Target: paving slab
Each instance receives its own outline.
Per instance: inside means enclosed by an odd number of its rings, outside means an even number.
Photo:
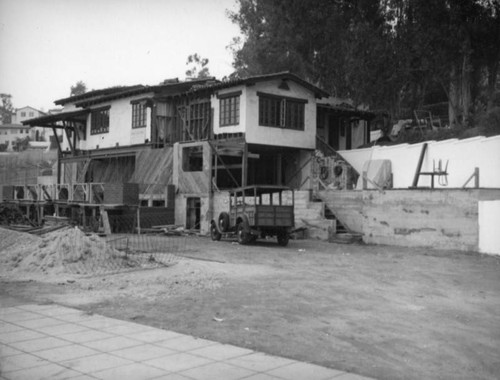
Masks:
[[[88,356],[80,358],[64,361],[60,364],[63,366],[79,372],[92,375],[93,373],[107,369],[114,368],[126,365],[132,364],[132,361],[109,354],[105,353],[100,353],[100,354]]]
[[[17,304],[0,310],[0,380],[37,379],[61,379],[86,380],[90,379],[191,380],[280,380],[306,379],[311,380],[371,380],[365,377],[311,364],[257,352],[244,348],[121,320],[86,313],[79,310],[58,305]]]
[[[45,337],[35,339],[18,342],[14,342],[9,344],[9,346],[21,351],[34,353],[34,352],[46,350],[58,347],[66,346],[72,343],[55,337],[47,336],[43,336]]]
[[[97,372],[92,374],[96,378],[104,380],[129,379],[139,379],[144,380],[155,379],[166,374],[164,371],[160,369],[142,364],[143,363],[131,363],[133,364],[126,365],[105,370]]]
[[[139,346],[131,347],[123,349],[117,351],[113,351],[113,355],[121,357],[138,362],[159,358],[178,353],[178,351],[158,346],[151,344],[145,344]]]
[[[48,363],[43,365],[32,368],[19,370],[5,374],[9,380],[17,380],[40,379],[49,379],[53,380],[74,378],[80,375],[80,373],[59,365],[52,363]]]
[[[245,378],[252,375],[255,375],[256,373],[250,370],[241,367],[237,367],[223,362],[215,362],[209,364],[187,370],[181,373],[181,374],[197,380],[217,380],[221,379],[230,380],[236,380]]]

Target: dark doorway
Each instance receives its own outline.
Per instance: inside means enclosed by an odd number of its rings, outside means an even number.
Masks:
[[[338,150],[339,148],[339,119],[333,115],[329,115],[328,118],[328,143],[333,149]]]
[[[186,229],[200,229],[201,201],[199,197],[188,197],[187,200],[186,211],[187,209],[186,220]]]

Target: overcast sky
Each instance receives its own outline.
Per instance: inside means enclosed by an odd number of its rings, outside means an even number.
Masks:
[[[239,29],[226,17],[226,10],[236,10],[235,0],[0,0],[0,92],[11,94],[14,107],[19,108],[29,105],[35,108],[47,110],[55,107],[53,101],[70,95],[70,87],[80,80],[85,82],[88,90],[105,88],[110,86],[139,84],[154,85],[167,78],[185,78],[187,56],[196,53],[209,60],[210,73],[219,79],[232,72],[232,54],[227,48],[233,37],[239,36]]]

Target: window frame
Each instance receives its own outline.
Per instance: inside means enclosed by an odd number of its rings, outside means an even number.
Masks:
[[[233,92],[222,94],[218,94],[217,97],[219,100],[219,123],[220,127],[223,127],[239,125],[240,121],[240,111],[241,109],[240,102],[242,91]]]
[[[102,107],[91,110],[90,121],[90,135],[95,135],[100,134],[109,133],[110,121],[110,110],[111,106],[105,106],[107,107]]]
[[[305,104],[309,103],[307,99],[303,99],[266,93],[260,92],[256,92],[259,99],[258,108],[259,126],[279,128],[302,131],[305,131]]]
[[[132,110],[131,121],[131,125],[132,129],[146,128],[147,124],[147,108],[144,103],[145,102],[137,101],[133,101],[135,102],[131,102]]]

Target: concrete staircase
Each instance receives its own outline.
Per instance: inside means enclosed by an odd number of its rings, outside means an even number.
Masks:
[[[325,206],[323,202],[311,200],[311,191],[295,191],[295,228],[303,230],[300,234],[301,237],[322,240],[328,240],[336,230],[336,219],[328,219],[325,215]]]

